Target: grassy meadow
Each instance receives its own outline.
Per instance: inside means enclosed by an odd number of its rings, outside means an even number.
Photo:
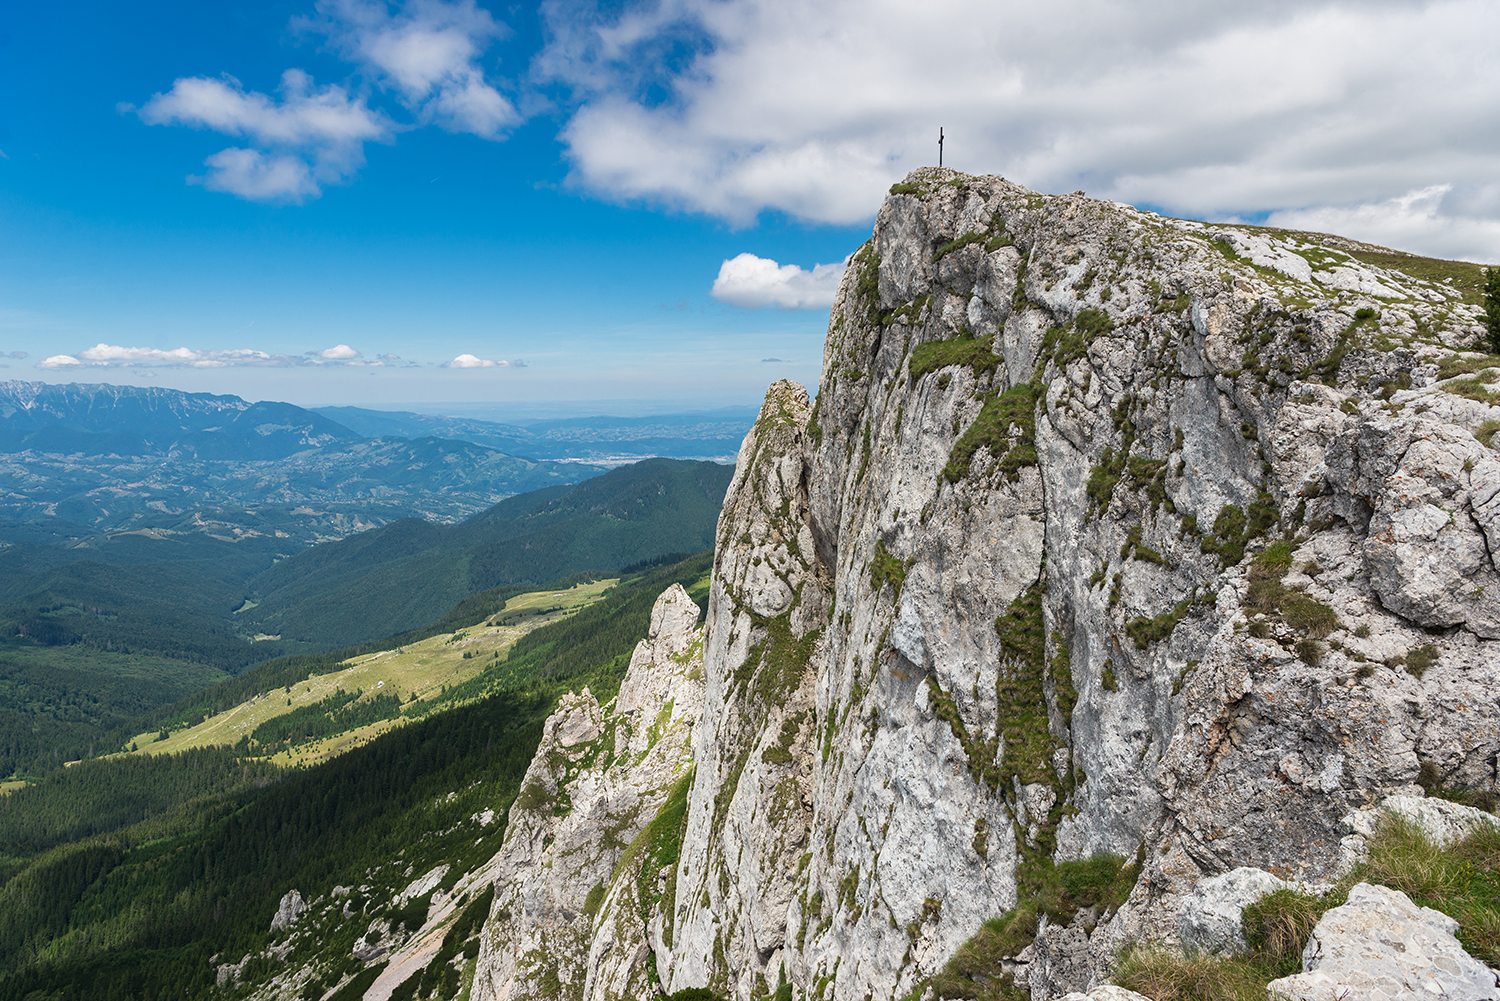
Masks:
[[[598,601],[619,579],[576,584],[567,589],[530,592],[510,598],[502,609],[480,624],[434,636],[397,648],[353,657],[341,669],[258,694],[236,706],[179,732],[145,732],[135,735],[126,754],[147,755],[175,754],[196,748],[238,745],[269,720],[329,699],[339,693],[360,693],[359,700],[368,701],[379,695],[394,695],[406,707],[419,707],[454,686],[471,679],[505,656],[520,637],[539,627],[565,619]],[[401,716],[369,723],[352,730],[276,752],[269,759],[282,766],[313,765],[364,743],[411,718],[404,712]]]

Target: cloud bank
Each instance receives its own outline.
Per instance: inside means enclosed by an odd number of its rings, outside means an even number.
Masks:
[[[562,130],[574,183],[612,200],[641,200],[747,225],[768,209],[821,223],[863,223],[893,181],[915,166],[935,163],[938,126],[947,129],[946,163],[961,169],[1001,174],[1043,191],[1075,190],[1200,218],[1259,217],[1276,210],[1339,223],[1348,235],[1376,239],[1386,232],[1441,253],[1500,259],[1500,206],[1492,181],[1500,174],[1500,126],[1493,95],[1500,91],[1500,7],[1486,0],[1381,0],[1355,5],[1329,0],[1260,0],[1234,5],[1163,2],[964,0],[917,6],[892,0],[642,0],[623,4],[549,0],[542,8],[551,39],[534,63],[534,78],[566,94],[572,111]],[[1404,202],[1411,194],[1445,186],[1443,198]]]
[[[342,366],[383,366],[387,363],[381,359],[365,360],[360,353],[345,344],[299,356],[272,353],[253,349],[201,350],[184,347],[165,349],[111,345],[102,342],[71,355],[61,354],[47,357],[36,363],[37,368],[51,370],[94,368],[187,368],[206,369],[240,367],[272,368]]]
[[[1493,95],[1500,92],[1500,7],[1489,0],[1247,0],[1243,3],[961,0],[919,6],[898,0],[543,0],[543,43],[508,97],[485,67],[490,48],[508,29],[472,0],[317,0],[309,16],[293,19],[294,31],[320,40],[352,68],[350,82],[318,85],[298,69],[288,70],[275,96],[247,90],[233,77],[180,79],[138,112],[146,122],[204,128],[244,140],[210,156],[197,184],[258,201],[302,202],[356,175],[368,142],[393,142],[403,130],[429,125],[498,141],[524,119],[517,104],[557,118],[571,184],[604,199],[705,214],[745,227],[768,211],[815,223],[864,225],[893,180],[936,159],[937,128],[946,129],[949,166],[1007,176],[1042,191],[1076,190],[1191,217],[1264,219],[1269,213],[1446,256],[1500,260],[1500,124]]]
[[[780,265],[774,260],[759,257],[749,253],[741,253],[732,259],[724,260],[711,289],[714,298],[732,305],[748,308],[771,306],[790,309],[825,309],[832,306],[846,263],[818,264],[810,271],[793,264]]]

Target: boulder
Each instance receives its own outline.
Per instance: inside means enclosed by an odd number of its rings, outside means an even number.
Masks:
[[[276,932],[294,925],[302,913],[308,908],[299,891],[294,889],[287,892],[281,900],[276,914],[273,918],[270,927],[271,932]]]
[[[1276,1001],[1386,1001],[1409,998],[1452,998],[1467,1001],[1500,1001],[1495,972],[1468,954],[1454,936],[1459,924],[1448,916],[1430,908],[1416,906],[1404,893],[1382,886],[1360,883],[1350,890],[1347,904],[1327,911],[1315,927],[1303,954],[1303,972],[1270,982],[1268,996]]]
[[[1235,954],[1247,952],[1249,948],[1243,934],[1241,922],[1243,909],[1271,892],[1284,889],[1300,889],[1299,885],[1281,879],[1261,869],[1250,867],[1239,867],[1227,873],[1201,880],[1184,903],[1178,915],[1179,936],[1185,949],[1192,951]]]

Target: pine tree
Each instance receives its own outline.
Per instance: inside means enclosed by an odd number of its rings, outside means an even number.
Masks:
[[[1485,272],[1485,319],[1491,353],[1500,354],[1500,267],[1488,267]]]

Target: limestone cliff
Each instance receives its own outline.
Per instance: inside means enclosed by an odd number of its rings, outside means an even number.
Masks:
[[[661,897],[671,879],[691,763],[690,733],[703,707],[702,639],[698,607],[679,584],[659,597],[652,612],[649,638],[637,646],[617,697],[604,707],[587,691],[565,697],[545,724],[542,740],[515,803],[502,850],[490,867],[496,892],[482,936],[470,998],[474,1001],[565,998],[592,1001],[651,996],[657,979],[645,961],[651,954],[650,936],[660,934]]]
[[[616,864],[687,760],[661,770],[633,827],[588,839],[552,806],[606,723],[587,697],[564,706],[533,768],[542,812],[515,811],[516,889],[498,889],[475,998],[532,996],[547,963],[569,996],[595,996],[606,978],[618,997],[703,985],[737,998],[895,999],[922,988],[986,920],[1016,907],[1042,873],[1087,859],[1113,869],[1122,898],[1039,919],[1033,944],[1005,968],[1039,1000],[1090,986],[1124,939],[1176,936],[1178,911],[1199,880],[1251,865],[1305,883],[1333,877],[1350,815],[1427,779],[1494,790],[1500,739],[1500,458],[1488,443],[1500,421],[1496,375],[1471,354],[1477,311],[1447,284],[1401,272],[1401,257],[1335,238],[1174,220],[1077,195],[1041,196],[1000,179],[924,169],[895,187],[847,272],[832,314],[816,403],[796,384],[776,383],[742,449],[720,523],[703,653],[703,709],[694,729],[680,858],[670,873],[620,877]],[[605,910],[584,906],[598,880]]]

